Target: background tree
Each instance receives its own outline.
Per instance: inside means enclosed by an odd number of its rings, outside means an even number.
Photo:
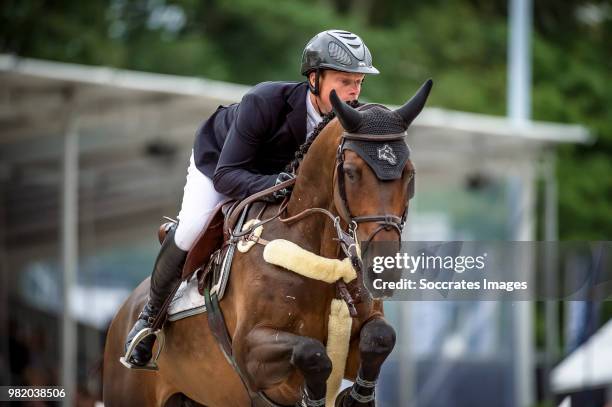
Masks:
[[[506,94],[507,1],[501,0],[435,0],[429,1],[381,0],[328,0],[310,1],[236,0],[229,2],[214,0],[103,0],[81,1],[6,0],[0,12],[0,48],[2,52],[47,59],[183,75],[195,75],[247,84],[268,80],[301,80],[298,70],[300,52],[313,33],[332,27],[353,30],[365,38],[383,75],[368,77],[363,98],[388,103],[400,103],[427,77],[435,77],[437,92],[432,93],[431,104],[447,108],[500,115],[506,114]],[[533,64],[533,119],[568,123],[582,123],[590,128],[596,141],[590,146],[567,146],[560,148],[558,164],[560,239],[609,239],[612,234],[612,92],[611,86],[612,58],[608,42],[612,35],[612,3],[608,0],[575,0],[565,1],[541,0],[534,3]]]

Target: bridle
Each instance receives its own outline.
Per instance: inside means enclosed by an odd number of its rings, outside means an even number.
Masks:
[[[344,151],[351,148],[346,142],[352,140],[378,143],[404,140],[406,135],[405,132],[393,134],[383,135],[357,134],[344,132],[337,150],[336,157],[336,166],[335,170],[336,174],[334,178],[338,184],[338,192],[340,196],[341,208],[336,208],[346,217],[345,221],[348,225],[348,232],[356,241],[356,229],[360,223],[367,223],[376,222],[379,226],[366,238],[363,250],[363,255],[367,250],[369,244],[376,235],[383,230],[395,230],[401,239],[402,232],[407,218],[408,205],[405,207],[401,217],[391,214],[382,214],[358,216],[352,215],[347,197],[344,172]],[[413,183],[415,173],[411,171],[409,183]],[[408,199],[412,198],[413,188],[410,188],[412,192]]]
[[[408,204],[404,209],[401,217],[393,214],[380,214],[353,216],[350,210],[344,179],[344,150],[351,148],[359,149],[350,144],[355,141],[380,144],[381,141],[390,143],[404,140],[405,132],[396,134],[379,135],[358,134],[343,132],[337,151],[332,186],[335,201],[335,193],[340,195],[340,208],[336,204],[337,215],[324,208],[314,207],[305,209],[292,216],[283,218],[288,205],[290,196],[286,196],[275,215],[256,222],[239,232],[227,227],[230,238],[227,243],[235,243],[242,239],[251,240],[264,246],[268,243],[265,239],[254,237],[253,232],[256,228],[276,219],[283,223],[288,224],[294,223],[314,214],[323,214],[332,221],[337,237],[333,239],[339,242],[339,248],[350,261],[358,275],[363,275],[364,268],[362,259],[365,255],[369,244],[378,233],[383,230],[396,230],[401,241],[401,234],[406,221]],[[252,196],[241,202],[232,211],[229,224],[233,226],[235,219],[249,204],[274,191],[292,186],[296,182],[293,178]],[[367,237],[363,251],[359,247],[357,235],[358,224],[376,222],[379,226]],[[356,313],[353,299],[349,293],[344,282],[340,280],[337,283],[341,297],[346,301],[351,315],[355,317]],[[410,172],[408,199],[412,198],[414,191],[414,171]],[[258,219],[265,209],[265,204],[257,218]],[[371,159],[363,159],[370,165]],[[343,223],[347,225],[345,230]]]
[[[333,191],[339,191],[341,207],[337,208],[339,215],[335,215],[326,209],[322,208],[308,208],[291,217],[278,219],[284,223],[293,223],[311,214],[317,213],[326,215],[333,223],[340,247],[345,255],[350,259],[351,263],[357,272],[363,271],[362,257],[366,252],[369,244],[378,233],[383,230],[395,230],[400,238],[407,218],[408,204],[404,209],[401,217],[393,214],[379,214],[356,216],[352,215],[347,197],[344,179],[344,151],[350,148],[350,144],[346,141],[356,140],[364,142],[373,142],[377,143],[404,140],[406,132],[384,135],[374,135],[343,132],[336,154],[335,172]],[[357,234],[358,224],[375,222],[379,225],[365,240],[363,251],[359,249]],[[414,192],[414,172],[410,173],[409,200]],[[287,198],[279,211],[280,214],[286,208]],[[345,231],[342,226],[343,221],[348,226]],[[336,181],[338,185],[337,190],[335,186]]]

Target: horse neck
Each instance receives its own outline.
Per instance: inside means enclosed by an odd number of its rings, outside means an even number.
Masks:
[[[287,209],[288,216],[292,216],[310,208],[323,208],[337,215],[333,198],[333,178],[335,163],[335,156],[342,128],[335,119],[326,127],[312,144],[303,159],[299,167],[298,174]],[[336,257],[336,244],[331,238],[336,236],[332,223],[325,215],[313,214],[295,223],[294,227],[301,229],[305,238],[310,240],[311,246],[319,248],[320,254],[329,257]]]

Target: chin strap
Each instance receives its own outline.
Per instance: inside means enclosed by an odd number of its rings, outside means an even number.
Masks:
[[[309,88],[312,94],[316,95],[314,96],[319,96],[320,92],[319,85],[319,81],[321,69],[317,68],[315,72],[315,80],[314,85],[311,84],[309,79],[308,82]]]

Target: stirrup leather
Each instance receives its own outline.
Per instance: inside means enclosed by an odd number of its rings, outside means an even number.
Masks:
[[[137,370],[146,370],[157,371],[159,370],[157,362],[165,343],[165,336],[163,330],[161,329],[154,331],[150,328],[144,328],[135,335],[126,352],[119,360],[126,368]],[[146,365],[142,366],[136,365],[130,362],[130,359],[135,348],[141,341],[150,335],[154,335],[157,340],[157,344],[158,348],[156,353]]]

